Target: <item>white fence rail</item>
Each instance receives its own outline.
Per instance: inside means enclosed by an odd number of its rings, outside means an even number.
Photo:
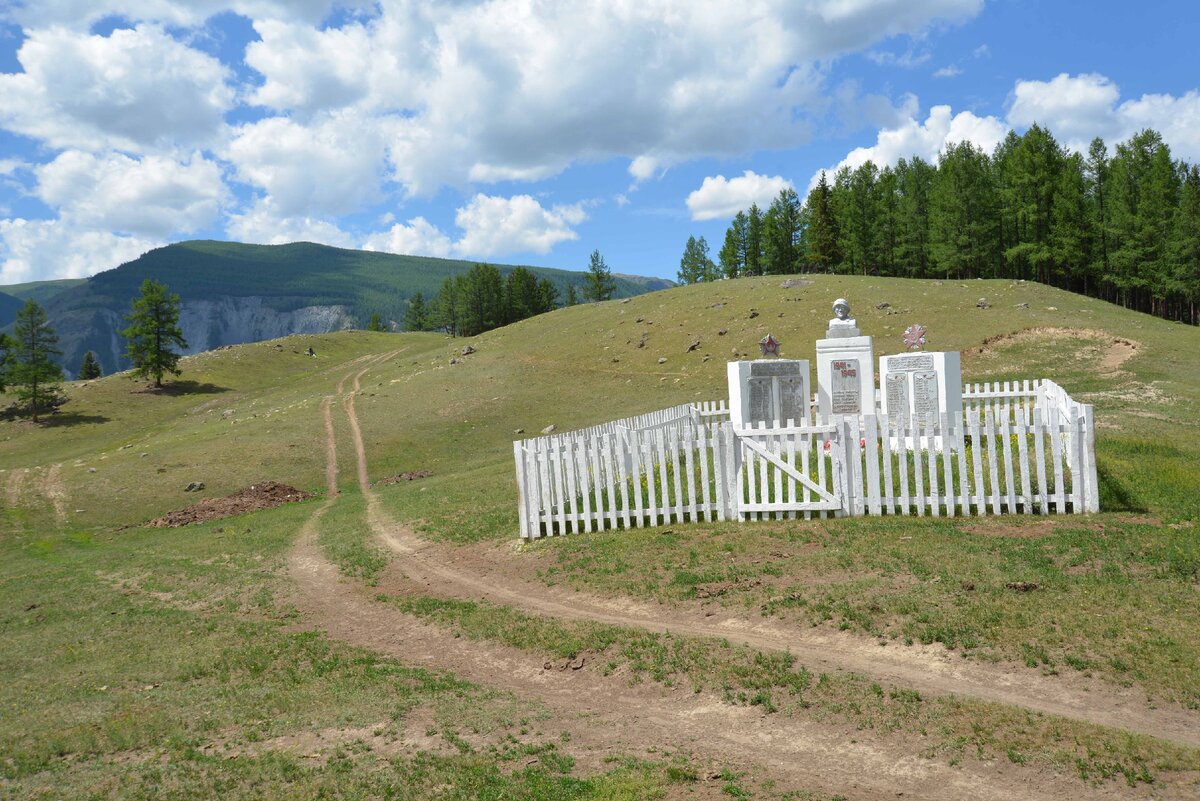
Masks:
[[[1078,403],[1053,381],[968,385],[963,392],[964,412],[919,419],[871,415],[831,419],[815,426],[807,420],[735,430],[724,401],[686,404],[581,430],[514,442],[514,451],[520,500],[520,534],[526,538],[617,528],[628,528],[704,520],[752,520],[837,515],[923,515],[1062,514],[1099,510],[1092,406]]]

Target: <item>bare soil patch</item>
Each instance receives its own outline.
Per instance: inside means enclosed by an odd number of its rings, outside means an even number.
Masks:
[[[1009,345],[1040,341],[1063,339],[1079,340],[1082,348],[1088,346],[1103,348],[1099,363],[1100,372],[1108,377],[1120,371],[1124,364],[1137,353],[1141,346],[1138,342],[1122,337],[1117,337],[1103,331],[1092,329],[1076,329],[1052,327],[1038,327],[986,338],[975,351],[975,355],[988,356]]]
[[[178,527],[194,523],[220,519],[310,499],[313,494],[271,480],[257,483],[226,497],[205,499],[193,505],[152,520],[147,525],[151,527]]]
[[[372,486],[384,486],[422,479],[432,476],[432,471],[428,470],[415,470],[405,472],[376,481]]]

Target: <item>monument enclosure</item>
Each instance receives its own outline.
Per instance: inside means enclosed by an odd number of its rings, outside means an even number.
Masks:
[[[1049,380],[963,385],[959,353],[922,351],[879,358],[880,392],[875,391],[873,341],[859,330],[845,301],[839,298],[825,338],[816,342],[817,393],[811,393],[809,360],[773,358],[727,364],[728,400],[676,406],[575,431],[514,442],[521,537],[710,520],[746,520],[853,515],[932,515],[1059,514],[1099,511],[1099,491],[1094,449],[1095,427],[1092,406],[1075,401],[1062,387]],[[777,353],[781,343],[769,334],[759,343],[765,353]],[[905,344],[923,344],[924,328],[913,326]]]

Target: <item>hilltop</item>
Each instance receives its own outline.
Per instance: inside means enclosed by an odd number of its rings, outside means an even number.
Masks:
[[[292,333],[319,333],[364,326],[373,313],[389,321],[401,321],[409,298],[419,292],[430,298],[447,277],[470,270],[472,262],[342,249],[302,242],[283,245],[256,245],[211,241],[187,241],[152,250],[137,259],[78,283],[44,282],[14,288],[42,302],[60,338],[63,365],[73,371],[87,349],[96,352],[105,374],[128,366],[119,332],[125,325],[123,318],[145,277],[165,283],[182,299],[181,323],[192,354],[226,345],[272,338]],[[629,276],[616,277],[616,297],[626,297],[671,286],[667,280]],[[563,295],[567,285],[582,286],[583,273],[533,266],[530,271],[551,281]],[[500,266],[503,273],[513,266]]]
[[[58,788],[87,788],[101,779],[142,790],[140,765],[158,759],[192,795],[219,781],[237,798],[293,782],[343,792],[381,779],[379,754],[398,761],[407,782],[428,774],[427,749],[472,760],[443,775],[474,775],[534,749],[571,778],[617,768],[616,755],[642,753],[628,798],[683,795],[704,775],[755,798],[846,796],[944,798],[1187,797],[1200,765],[1200,636],[1192,620],[1200,556],[1193,522],[1200,516],[1200,331],[1034,283],[806,276],[729,280],[559,310],[471,338],[350,331],[245,344],[185,358],[183,380],[160,394],[120,376],[68,384],[69,401],[47,427],[0,420],[1,565],[12,652],[14,723],[0,727],[0,749],[15,755],[8,779],[19,797],[52,775]],[[961,350],[966,382],[1050,377],[1096,409],[1102,514],[1040,518],[885,518],[674,525],[558,538],[517,547],[512,441],[553,424],[561,431],[689,401],[724,397],[727,359],[755,355],[757,340],[772,332],[788,357],[811,358],[836,296],[845,296],[879,354],[899,352],[904,327],[925,324],[931,349]],[[143,523],[204,498],[228,496],[260,481],[281,481],[323,499],[177,529],[148,528]],[[622,797],[601,773],[594,798]],[[511,780],[542,779],[534,765]]]

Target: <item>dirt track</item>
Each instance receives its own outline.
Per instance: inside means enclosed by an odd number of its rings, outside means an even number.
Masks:
[[[407,662],[439,668],[547,704],[559,714],[586,719],[573,748],[606,752],[668,746],[748,765],[759,765],[781,785],[847,794],[852,798],[914,797],[955,799],[1188,797],[1163,787],[1134,789],[1112,783],[1095,788],[1041,769],[972,761],[955,767],[916,756],[921,744],[809,722],[726,704],[714,696],[645,686],[630,688],[621,678],[605,678],[593,670],[545,671],[535,656],[499,645],[467,641],[370,599],[375,592],[341,579],[316,545],[317,522],[337,498],[337,455],[331,396],[321,405],[325,429],[327,497],[305,526],[289,558],[289,570],[299,589],[297,604],[305,620],[337,638],[393,655]],[[484,598],[538,614],[729,639],[763,649],[788,649],[811,669],[845,669],[931,694],[969,696],[1157,736],[1195,745],[1200,744],[1200,717],[1180,709],[1147,709],[1134,697],[1101,684],[1068,683],[1030,671],[974,664],[931,648],[884,648],[867,641],[734,618],[703,618],[702,614],[572,594],[568,600],[550,588],[521,580],[495,567],[496,548],[483,555],[429,543],[388,517],[369,481],[366,456],[353,400],[362,376],[387,355],[361,364],[335,387],[349,423],[359,485],[366,499],[368,524],[398,556],[385,582],[422,582],[426,593],[459,597]]]

